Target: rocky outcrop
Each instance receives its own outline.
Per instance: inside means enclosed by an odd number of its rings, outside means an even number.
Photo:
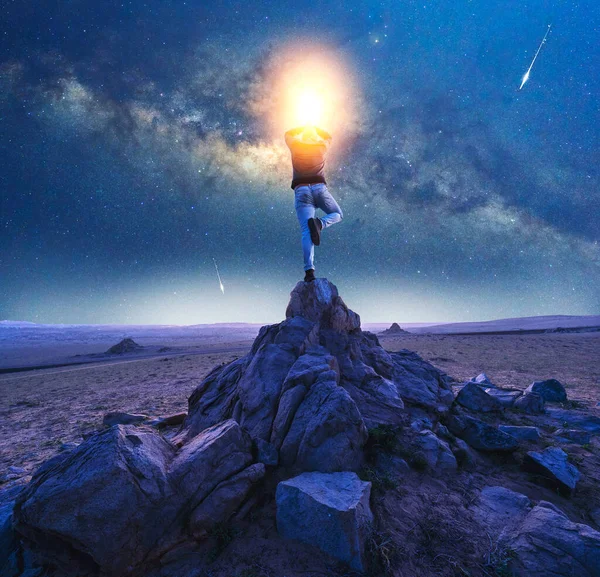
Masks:
[[[600,533],[586,525],[571,522],[562,511],[550,503],[541,500],[535,507],[526,496],[502,487],[487,487],[482,490],[478,501],[473,508],[474,517],[488,535],[496,551],[510,553],[505,556],[507,564],[504,568],[506,574],[516,577],[563,577],[567,576],[592,577],[600,577]]]
[[[367,428],[404,422],[404,402],[445,411],[452,402],[450,378],[409,350],[390,354],[381,347],[376,335],[360,330],[360,317],[346,306],[334,285],[322,278],[310,283],[299,282],[292,292],[284,322],[262,328],[248,356],[213,370],[190,396],[188,416],[175,442],[183,443],[205,428],[227,418],[233,418],[256,439],[271,443],[279,452],[279,464],[296,472],[307,471],[329,472],[358,469],[362,462],[362,450],[367,438]]]
[[[370,486],[350,472],[362,468],[368,428],[406,425],[409,420],[404,403],[423,413],[430,429],[439,415],[447,412],[452,402],[451,379],[414,353],[404,350],[393,353],[385,352],[375,335],[360,329],[360,317],[346,306],[334,285],[322,278],[310,283],[299,282],[292,292],[284,322],[262,327],[247,356],[212,370],[190,396],[188,413],[151,421],[145,414],[109,413],[103,419],[106,428],[42,465],[15,504],[10,523],[2,522],[11,546],[19,540],[40,565],[50,564],[81,577],[104,575],[125,576],[143,574],[147,568],[173,556],[178,549],[207,536],[216,527],[247,510],[256,485],[276,467],[279,478],[308,471],[316,473],[280,484],[278,522],[284,535],[295,535],[290,518],[313,519],[303,531],[316,530],[318,537],[305,537],[357,568],[363,569],[363,529],[372,517],[368,505]],[[456,460],[447,443],[428,430],[419,441],[432,469],[456,469]],[[289,508],[291,493],[301,494],[306,511]],[[111,354],[137,349],[135,344],[124,340]],[[184,421],[177,432],[165,430]],[[19,538],[9,540],[14,528]],[[423,407],[434,413],[426,417]]]
[[[567,399],[567,394],[563,385],[557,379],[550,379],[542,381],[535,381],[524,391],[527,393],[532,392],[538,394],[547,402],[565,402]]]
[[[540,452],[531,451],[526,454],[523,461],[523,468],[527,471],[535,475],[538,480],[558,490],[563,494],[569,496],[573,493],[580,476],[578,469],[568,461],[568,456],[562,449],[555,447],[550,447]]]
[[[73,451],[48,462],[36,473],[27,489],[19,495],[14,510],[15,528],[39,557],[82,576],[99,574],[124,575],[160,556],[180,541],[208,530],[215,524],[226,520],[242,502],[251,488],[264,473],[263,465],[252,465],[251,439],[235,421],[229,420],[204,431],[179,451],[152,429],[118,425],[94,435]]]
[[[365,543],[373,517],[369,504],[371,483],[361,481],[355,473],[347,472],[330,474],[316,473],[305,473],[281,483],[277,486],[276,496],[278,533],[287,538],[294,539],[314,545],[333,556],[347,563],[357,571],[365,571]]]
[[[573,575],[580,577],[600,577],[600,533],[587,525],[571,522],[564,513],[549,503],[542,501],[529,513],[515,530],[507,535],[504,541],[506,547],[511,550],[514,557],[511,564],[514,577],[561,577]]]

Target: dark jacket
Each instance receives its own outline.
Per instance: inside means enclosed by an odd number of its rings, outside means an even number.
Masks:
[[[291,152],[293,171],[293,177],[291,185],[292,189],[301,184],[326,183],[324,174],[325,156],[331,142],[331,135],[327,132],[321,129],[314,127],[320,139],[318,142],[304,142],[294,137],[302,133],[305,127],[300,127],[292,129],[285,133],[285,141]]]

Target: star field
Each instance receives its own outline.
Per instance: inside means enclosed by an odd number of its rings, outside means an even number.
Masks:
[[[353,97],[347,101],[352,120],[333,133],[334,142],[326,169],[329,189],[344,211],[344,221],[324,232],[322,246],[316,249],[316,275],[328,277],[365,322],[461,321],[548,314],[599,314],[600,308],[600,128],[600,47],[599,8],[592,2],[541,1],[525,4],[483,2],[230,2],[78,2],[77,9],[9,1],[0,15],[0,319],[55,323],[143,323],[274,322],[282,318],[290,291],[303,274],[299,229],[294,210],[289,153],[271,120],[277,97],[277,77],[311,53],[326,53],[340,60]],[[549,22],[553,27],[523,91],[516,91]],[[225,295],[219,289],[213,257],[224,281]]]

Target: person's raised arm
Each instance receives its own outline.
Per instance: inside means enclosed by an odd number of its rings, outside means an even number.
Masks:
[[[330,133],[329,133],[325,130],[315,126],[315,130],[320,137],[324,140],[325,140],[327,145],[331,144],[332,137]]]
[[[294,137],[301,133],[303,131],[304,127],[297,127],[289,130],[285,133],[285,141],[288,146],[289,147]]]

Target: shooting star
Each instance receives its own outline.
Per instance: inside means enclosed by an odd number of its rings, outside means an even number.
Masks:
[[[551,25],[548,25],[548,28],[543,38],[527,71],[524,75],[522,79],[521,86],[520,84],[519,90],[521,90],[529,78],[531,70],[537,58],[542,46],[545,42],[551,27]]]
[[[217,265],[216,261],[213,257],[214,266],[215,264],[216,273],[218,278],[220,289],[223,295],[224,295],[224,286],[221,280],[221,279]]]

